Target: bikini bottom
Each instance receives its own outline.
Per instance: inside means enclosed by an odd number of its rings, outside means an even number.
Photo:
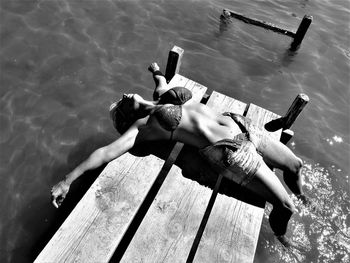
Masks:
[[[238,125],[243,132],[230,139],[221,140],[213,144],[199,150],[199,154],[209,163],[216,173],[223,173],[224,176],[242,186],[247,185],[254,177],[257,171],[260,167],[263,161],[262,157],[260,153],[265,147],[267,140],[267,136],[261,131],[254,126],[250,124],[249,119],[237,114],[224,113],[225,116],[230,116]]]

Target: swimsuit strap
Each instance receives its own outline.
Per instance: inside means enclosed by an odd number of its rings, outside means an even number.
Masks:
[[[234,121],[239,127],[242,132],[246,134],[248,139],[250,140],[250,135],[249,128],[251,124],[251,120],[248,118],[239,114],[237,114],[230,112],[226,112],[222,114],[225,116],[228,116],[232,118]]]
[[[232,118],[239,127],[240,128],[242,132],[246,133],[250,131],[247,130],[251,123],[251,121],[250,119],[239,114],[237,114],[230,112],[226,112],[222,114],[225,116],[228,116]]]

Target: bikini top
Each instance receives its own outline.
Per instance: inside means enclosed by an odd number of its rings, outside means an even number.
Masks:
[[[168,105],[163,105],[157,109],[155,111],[153,114],[157,119],[162,128],[166,130],[171,132],[171,141],[173,137],[173,133],[176,129],[180,123],[182,116],[182,106],[180,105],[172,105],[166,104]]]
[[[181,105],[183,104],[192,98],[192,92],[186,88],[182,87],[175,87],[168,90],[168,91],[161,95],[158,103],[161,104],[168,104]]]
[[[182,109],[181,105],[182,105],[192,98],[192,92],[186,88],[182,87],[175,87],[170,89],[166,92],[160,96],[158,103],[161,104],[167,104],[158,108],[153,114],[157,119],[162,128],[166,130],[171,132],[171,139],[172,141],[174,131],[178,126],[181,120],[182,116]]]

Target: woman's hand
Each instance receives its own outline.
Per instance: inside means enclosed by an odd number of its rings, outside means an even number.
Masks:
[[[52,187],[51,191],[52,199],[52,204],[57,208],[61,205],[67,194],[69,190],[70,186],[65,180],[63,180],[61,181]]]

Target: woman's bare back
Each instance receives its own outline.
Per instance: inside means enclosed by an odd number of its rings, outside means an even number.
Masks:
[[[204,104],[186,104],[182,106],[182,117],[179,125],[173,135],[173,139],[200,148],[202,148],[223,139],[232,138],[236,135],[242,132],[234,121],[229,117],[219,114]]]

